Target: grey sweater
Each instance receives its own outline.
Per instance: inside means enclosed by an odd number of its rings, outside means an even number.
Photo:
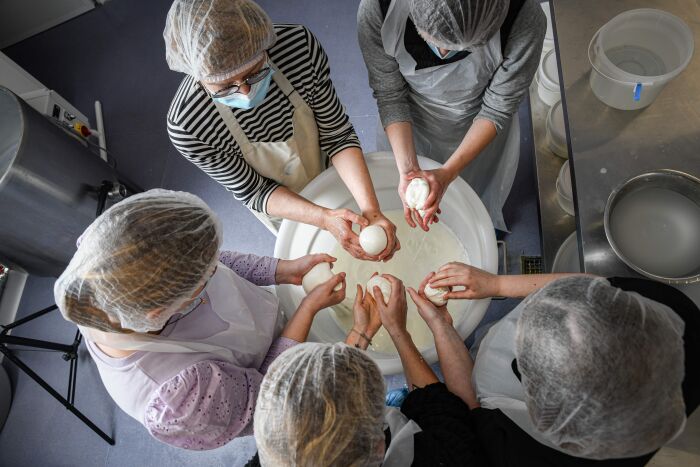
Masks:
[[[538,67],[546,28],[546,18],[538,3],[533,0],[526,0],[516,18],[503,49],[503,60],[492,77],[490,83],[482,97],[481,108],[475,118],[487,119],[495,124],[499,132],[517,110],[522,99],[525,95]],[[410,105],[408,97],[409,85],[404,79],[395,58],[384,51],[381,36],[381,29],[384,19],[378,0],[361,0],[358,12],[358,34],[360,47],[368,70],[370,86],[377,101],[381,123],[385,127],[394,122],[412,121]]]

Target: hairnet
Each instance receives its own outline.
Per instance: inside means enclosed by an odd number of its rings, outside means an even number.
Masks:
[[[588,276],[575,276],[554,281],[527,299],[517,326],[516,337],[516,351],[529,413],[535,428],[556,446],[575,456],[599,459],[640,456],[659,448],[673,437],[685,423],[685,410],[681,387],[684,376],[683,321],[668,307],[640,296],[611,286],[605,279]]]
[[[509,0],[410,0],[410,16],[419,32],[423,38],[438,47],[450,50],[460,50],[485,44],[488,40],[498,32],[508,12]]]
[[[108,332],[138,331],[143,332],[161,329],[173,313],[180,309],[209,278],[217,264],[219,247],[221,243],[220,224],[215,215],[201,199],[188,193],[156,189],[129,197],[108,209],[89,226],[82,237],[76,253],[54,286],[55,300],[65,318],[75,323]],[[158,316],[149,318],[147,314],[155,310],[161,310]]]
[[[364,352],[341,343],[333,344],[306,343],[298,345],[284,352],[273,362],[262,382],[254,416],[254,432],[262,466],[377,466],[383,461],[383,450],[379,449],[379,443],[383,441],[384,381],[376,364]]]
[[[263,58],[265,51],[275,43],[276,37],[270,18],[257,4],[249,0],[175,0],[169,10],[163,35],[166,47],[166,59],[170,69],[188,74],[199,80],[207,82],[221,82],[249,69]]]

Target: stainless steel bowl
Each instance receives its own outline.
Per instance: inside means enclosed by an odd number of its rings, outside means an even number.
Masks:
[[[638,200],[641,190],[658,190],[654,192],[650,191],[646,194],[659,193],[658,189],[667,190],[683,196],[699,207],[697,213],[700,213],[700,180],[694,176],[675,170],[661,169],[656,171],[642,174],[634,177],[619,185],[609,196],[604,213],[604,227],[606,236],[613,250],[620,259],[631,268],[639,273],[652,279],[672,284],[688,284],[700,281],[700,255],[691,246],[691,253],[683,256],[684,261],[690,261],[695,266],[678,275],[670,275],[651,268],[641,266],[638,261],[633,260],[624,252],[630,248],[621,238],[616,239],[613,226],[613,222],[622,222],[619,217],[624,216],[615,209],[627,198],[634,194]],[[664,214],[680,216],[679,220],[684,223],[683,227],[692,229],[691,237],[700,252],[700,249],[700,219],[693,215],[690,219],[687,211],[674,214],[673,210],[685,203],[669,203],[663,206]],[[660,244],[655,248],[650,248],[649,254],[655,258],[672,257],[669,245]],[[640,237],[644,235],[645,225],[639,224],[633,227],[638,229]],[[629,204],[625,204],[623,210],[628,209]],[[659,228],[657,225],[649,228]],[[657,203],[667,202],[661,200]],[[654,208],[659,209],[660,204]]]

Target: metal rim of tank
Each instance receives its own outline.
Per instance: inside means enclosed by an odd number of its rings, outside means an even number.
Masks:
[[[14,134],[18,135],[10,160],[4,161],[0,158],[0,189],[7,182],[12,171],[10,170],[18,154],[24,134],[24,115],[17,97],[14,93],[4,86],[0,85],[0,98],[4,99],[6,94],[8,102],[12,101],[15,105],[19,119],[15,121],[15,126],[9,130]],[[4,142],[0,140],[0,156],[4,155],[10,149],[9,145],[1,144]],[[0,112],[1,117],[5,112]],[[0,128],[0,135],[2,131]]]
[[[668,277],[652,273],[638,266],[622,252],[611,231],[611,213],[618,201],[628,194],[642,188],[638,185],[642,182],[661,179],[668,181],[673,181],[677,183],[670,183],[666,188],[678,187],[678,180],[694,185],[695,193],[700,193],[700,179],[685,172],[671,169],[659,169],[637,175],[621,183],[612,191],[607,200],[604,212],[604,228],[606,237],[612,249],[621,261],[637,272],[646,277],[671,284],[684,285],[700,282],[700,264],[696,265],[695,273],[687,276],[677,277]],[[700,205],[700,195],[692,197],[673,189]]]

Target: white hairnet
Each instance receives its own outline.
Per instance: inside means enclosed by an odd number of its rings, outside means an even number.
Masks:
[[[380,445],[383,441],[384,381],[376,363],[362,351],[341,343],[335,344],[306,343],[298,345],[284,352],[272,364],[262,382],[254,415],[254,430],[261,466],[377,466],[382,462],[384,452]]]
[[[188,74],[201,81],[210,82],[221,82],[247,70],[262,59],[267,49],[274,45],[276,37],[270,18],[257,4],[249,0],[175,0],[168,13],[163,34],[166,48],[166,60],[171,70],[178,71]]]
[[[574,456],[601,459],[639,456],[656,450],[676,435],[685,422],[685,408],[681,387],[684,376],[683,321],[668,307],[640,296],[611,286],[605,279],[588,276],[575,276],[554,281],[527,299],[517,326],[516,337],[517,364],[521,373],[528,411],[536,429],[555,445]]]
[[[66,269],[55,283],[54,294],[57,305],[66,319],[81,325],[109,332],[137,331],[144,332],[162,329],[172,314],[179,310],[210,277],[216,267],[221,239],[221,228],[217,217],[201,199],[188,193],[155,189],[129,197],[108,209],[87,228],[82,237],[77,251]],[[150,312],[159,311],[157,317]]]
[[[410,16],[419,32],[428,41],[438,47],[450,50],[460,50],[485,44],[488,40],[498,32],[508,12],[509,0],[410,0]]]

